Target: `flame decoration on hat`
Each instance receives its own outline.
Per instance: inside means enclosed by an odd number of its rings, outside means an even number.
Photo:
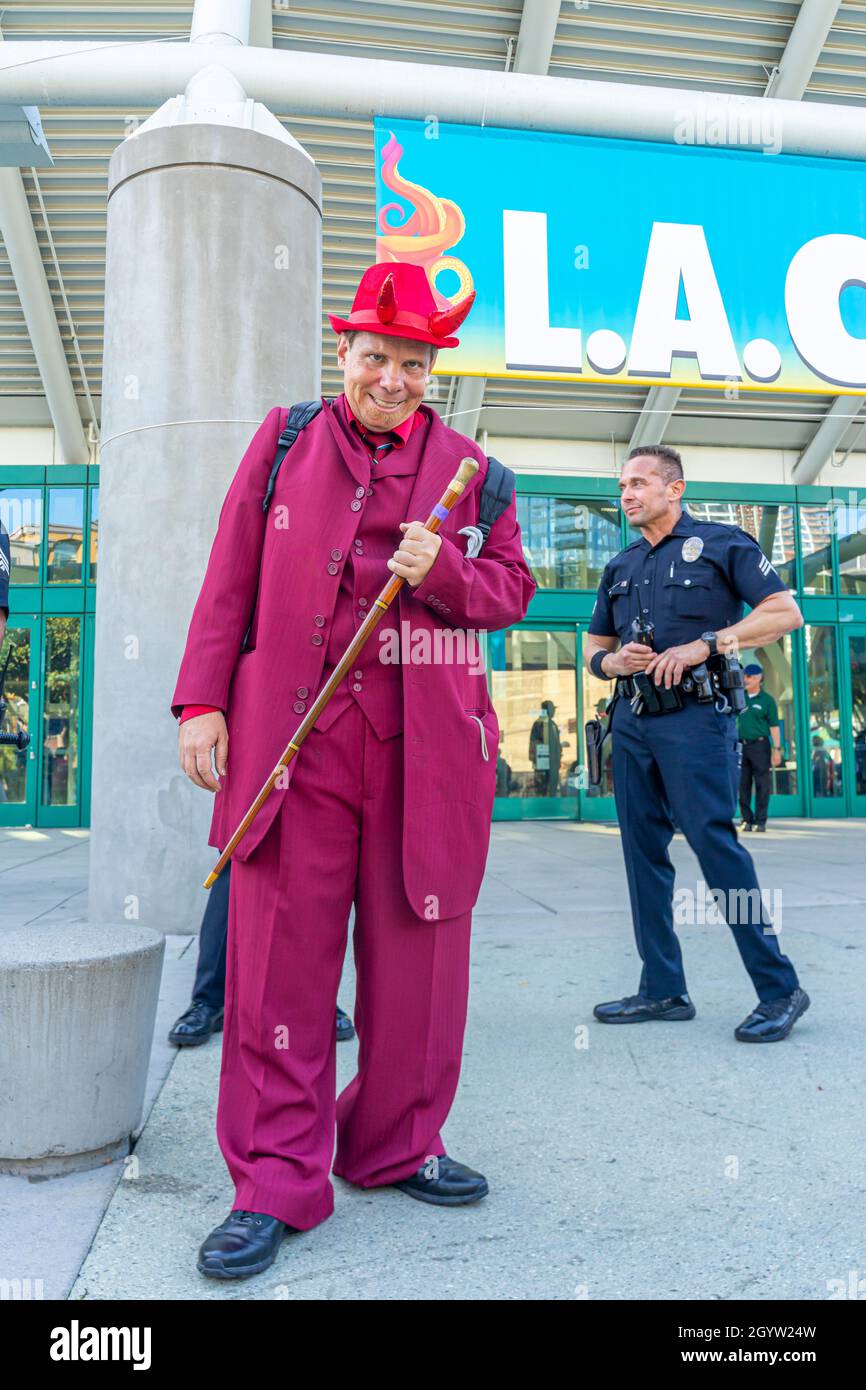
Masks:
[[[399,230],[388,223],[388,215],[394,211],[405,217],[402,205],[395,202],[383,206],[378,214],[377,261],[408,262],[422,265],[439,309],[430,318],[430,329],[437,337],[450,335],[463,322],[475,298],[472,274],[460,259],[442,254],[461,241],[465,231],[465,218],[459,206],[451,200],[440,198],[425,188],[404,178],[398,171],[398,162],[405,151],[392,133],[381,152],[383,184],[414,205],[414,210]],[[436,278],[444,270],[456,272],[460,282],[457,293],[452,301],[436,290]],[[380,300],[391,277],[386,277],[379,295]],[[382,322],[390,322],[392,318],[384,318],[377,303],[377,312]]]

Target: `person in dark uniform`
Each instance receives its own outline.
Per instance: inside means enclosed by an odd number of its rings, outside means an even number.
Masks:
[[[737,718],[737,732],[742,745],[742,758],[739,795],[741,818],[740,830],[765,832],[770,794],[771,766],[778,767],[782,759],[778,709],[772,696],[762,688],[763,668],[757,663],[751,663],[744,668],[746,708]],[[751,804],[753,780],[755,788],[755,811],[753,817]]]
[[[555,705],[552,700],[548,699],[541,702],[541,713],[532,726],[529,743],[529,758],[536,775],[536,786],[539,796],[555,796],[559,794],[562,747],[559,729],[554,719]]]
[[[226,973],[226,953],[231,862],[229,862],[210,890],[199,933],[198,961],[190,1006],[175,1022],[167,1039],[178,1048],[204,1044],[210,1036],[223,1029]],[[355,1030],[350,1017],[337,1005],[336,1014],[336,1038],[338,1042],[354,1038]]]
[[[706,883],[731,929],[760,1001],[734,1033],[743,1042],[773,1042],[785,1038],[810,1002],[780,944],[761,898],[753,862],[733,827],[739,779],[737,724],[723,691],[707,686],[703,662],[720,671],[740,646],[766,646],[804,623],[794,599],[754,539],[737,526],[697,521],[680,503],[685,487],[680,455],[666,445],[654,445],[631,450],[619,482],[622,509],[641,536],[606,564],[584,647],[587,668],[601,679],[618,680],[611,716],[613,779],[636,939],[643,966],[637,995],[595,1006],[595,1018],[610,1024],[693,1019],[696,1010],[687,993],[679,942],[673,928],[672,900],[675,874],[668,852],[676,818],[698,859]],[[648,700],[637,698],[631,677],[645,672],[651,703],[680,704],[670,712],[650,713]],[[744,603],[753,609],[744,619]]]

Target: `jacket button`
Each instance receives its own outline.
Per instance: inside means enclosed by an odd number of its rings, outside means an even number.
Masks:
[[[298,687],[296,693],[299,698],[304,699],[309,695],[309,690],[306,686]]]
[[[303,713],[306,709],[306,705],[304,701],[300,700],[296,700],[293,705],[294,712],[299,713]]]
[[[312,634],[311,639],[312,643],[318,646],[323,644],[323,637],[319,632]]]
[[[363,671],[360,669],[354,671],[354,679],[357,681],[361,680],[363,676]]]
[[[368,601],[364,597],[358,599],[359,607],[366,607]]]
[[[356,512],[361,509],[361,502],[357,500],[353,500],[350,505],[352,510]]]
[[[315,615],[314,622],[317,627],[322,627],[325,623],[325,619],[323,615]]]
[[[373,494],[373,488],[369,486],[366,490],[366,495],[368,496],[372,496]]]
[[[342,553],[340,549],[334,548],[330,553],[331,559],[335,561],[339,561],[342,557]]]
[[[355,491],[356,498],[363,498],[366,494],[367,489],[362,486],[358,486]]]
[[[329,574],[334,575],[338,574],[338,565],[333,562],[329,562],[327,566],[327,570]]]
[[[354,692],[359,692],[362,690],[362,686],[359,682],[355,682],[352,687]]]

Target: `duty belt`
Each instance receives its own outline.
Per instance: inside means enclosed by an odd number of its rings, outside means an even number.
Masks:
[[[684,707],[686,695],[701,703],[713,703],[720,713],[741,713],[745,706],[743,688],[742,667],[737,659],[720,654],[713,658],[712,668],[706,662],[687,669],[681,681],[670,686],[656,685],[652,677],[640,672],[616,679],[616,695],[627,698],[635,714],[659,715],[678,711]]]

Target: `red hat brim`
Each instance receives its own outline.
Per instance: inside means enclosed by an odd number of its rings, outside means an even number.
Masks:
[[[438,348],[447,348],[459,346],[459,338],[452,336],[438,339],[431,331],[412,327],[397,322],[382,323],[374,311],[366,312],[362,311],[345,318],[329,313],[328,318],[332,327],[335,332],[365,331],[428,343]]]

